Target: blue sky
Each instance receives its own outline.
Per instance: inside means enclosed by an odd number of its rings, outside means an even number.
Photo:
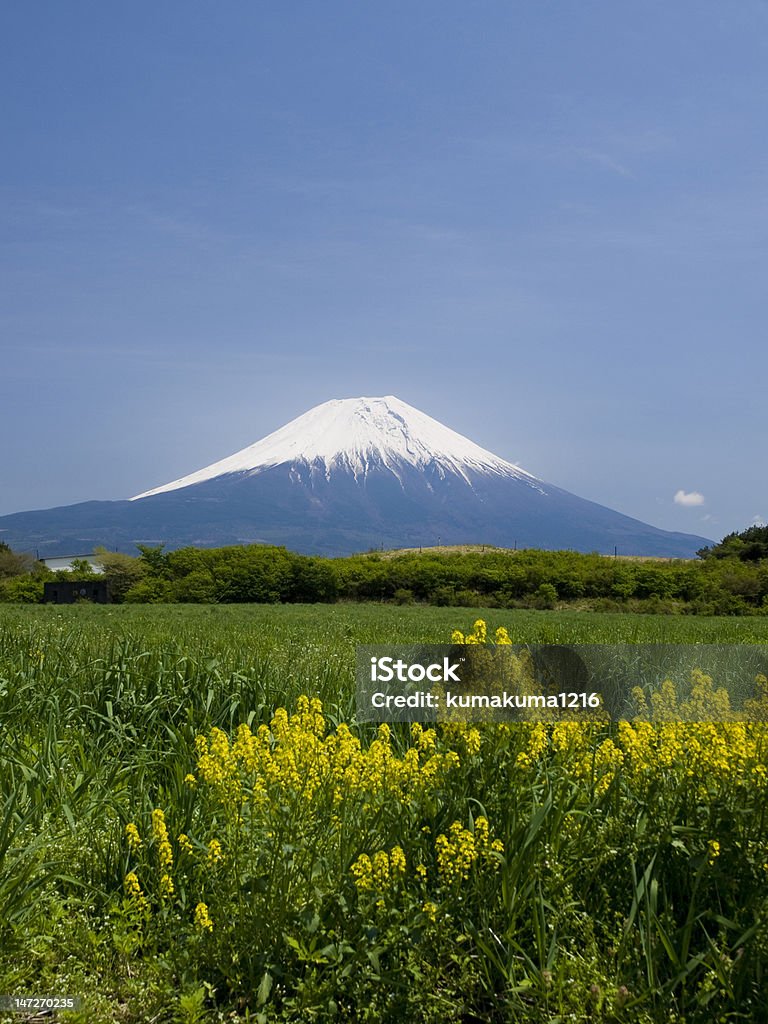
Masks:
[[[765,402],[768,209],[768,5],[764,2],[554,2],[284,3],[48,3],[6,5],[0,15],[3,160],[0,164],[0,514],[90,499],[127,497],[224,457],[328,398],[394,394],[548,481],[662,527],[718,537],[768,515]]]

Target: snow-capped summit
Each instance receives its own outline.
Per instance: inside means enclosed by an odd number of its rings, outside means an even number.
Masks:
[[[519,479],[539,488],[540,482],[520,468],[488,451],[424,413],[393,396],[329,400],[313,408],[257,442],[226,458],[171,482],[136,495],[132,500],[175,490],[234,473],[255,474],[267,468],[285,464],[297,464],[322,470],[329,479],[334,470],[352,473],[355,479],[367,476],[369,470],[385,468],[399,477],[403,467],[425,468],[433,465],[440,476],[448,471],[459,474],[469,483],[467,471],[482,472]]]

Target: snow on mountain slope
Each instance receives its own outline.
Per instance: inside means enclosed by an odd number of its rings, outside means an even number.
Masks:
[[[441,473],[450,472],[460,475],[469,483],[467,470],[517,479],[542,492],[545,488],[539,480],[515,465],[502,459],[394,396],[332,400],[315,407],[249,447],[191,474],[134,496],[133,500],[176,490],[229,474],[256,474],[267,468],[288,463],[322,464],[327,478],[335,471],[345,471],[363,479],[372,467],[389,469],[395,476],[404,465],[422,468],[433,463]]]

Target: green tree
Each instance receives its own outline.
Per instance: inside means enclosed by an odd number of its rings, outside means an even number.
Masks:
[[[109,585],[110,594],[113,601],[122,602],[130,589],[143,578],[147,571],[145,564],[139,558],[118,552],[111,552],[101,547],[94,550],[97,560],[104,570],[103,577]]]
[[[4,542],[0,542],[0,580],[7,579],[23,575],[31,572],[35,568],[36,562],[34,558],[30,555],[13,552],[9,546]]]
[[[329,560],[320,558],[301,556],[294,556],[290,585],[289,600],[304,603],[331,602],[336,599],[338,592],[338,580],[333,566]]]
[[[171,602],[173,598],[173,589],[170,581],[149,574],[130,587],[126,593],[124,599],[126,603],[133,603],[154,604]]]
[[[700,549],[697,553],[700,557],[722,559],[734,558],[742,561],[755,562],[768,558],[768,525],[754,525],[739,533],[731,533],[725,536],[719,544]]]
[[[140,560],[145,566],[150,575],[168,579],[172,574],[170,563],[170,557],[168,553],[164,552],[164,545],[152,546],[137,544],[137,547],[140,552]]]
[[[541,609],[554,609],[558,598],[558,591],[552,583],[544,582],[539,585],[534,596],[534,600],[535,606]]]
[[[11,603],[41,603],[43,596],[43,580],[29,573],[24,575],[0,580],[0,601]]]
[[[87,558],[76,558],[71,561],[68,572],[70,576],[76,577],[78,579],[93,577],[96,573],[92,565]]]

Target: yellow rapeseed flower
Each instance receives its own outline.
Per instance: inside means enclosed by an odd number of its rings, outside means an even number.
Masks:
[[[435,847],[439,872],[444,881],[451,884],[468,879],[471,871],[479,859],[496,867],[500,866],[498,856],[503,853],[503,843],[497,839],[491,840],[489,823],[483,815],[475,820],[474,831],[467,830],[459,821],[454,821],[446,834],[439,834],[435,841]]]
[[[142,890],[137,876],[135,872],[130,872],[125,876],[124,883],[125,890],[128,897],[139,910],[146,910],[148,905],[146,898]]]
[[[162,898],[172,898],[175,893],[175,888],[172,879],[169,874],[163,873],[160,880],[159,890]]]
[[[141,890],[138,878],[135,872],[129,872],[125,877],[124,882],[125,888],[128,895],[135,898],[141,894]]]
[[[436,837],[435,846],[439,871],[445,882],[452,883],[467,879],[471,869],[477,858],[477,854],[473,833],[463,827],[460,822],[456,821],[450,827],[448,835],[441,834]]]
[[[212,932],[214,928],[207,905],[203,902],[199,902],[196,907],[194,913],[194,924],[200,931],[205,932],[205,931]]]
[[[136,824],[131,822],[126,825],[125,829],[125,833],[130,850],[136,852],[141,847],[142,843]]]
[[[476,728],[470,728],[467,732],[464,738],[465,748],[468,755],[473,756],[479,753],[481,745],[481,738],[479,730]]]
[[[355,862],[351,866],[350,870],[358,889],[362,891],[370,891],[373,887],[372,865],[370,857],[366,854],[361,854]]]
[[[385,850],[380,850],[374,853],[372,857],[367,854],[362,854],[352,865],[350,870],[358,890],[365,892],[382,892],[392,888],[405,873],[406,869],[406,855],[400,846],[395,846],[389,853]]]
[[[390,852],[390,865],[393,876],[401,876],[405,874],[406,868],[406,858],[404,852],[400,846],[395,846]]]
[[[173,855],[164,813],[162,809],[158,808],[152,812],[152,830],[158,852],[158,860],[161,868],[164,873],[168,873],[172,869],[173,863]]]
[[[422,911],[433,924],[436,921],[437,907],[435,903],[430,901],[425,901],[422,906]]]
[[[319,700],[302,695],[297,702],[297,712],[290,716],[284,707],[276,709],[269,726],[261,725],[254,734],[246,724],[239,726],[232,744],[222,730],[212,729],[208,737],[200,735],[195,739],[199,781],[210,787],[218,801],[238,818],[246,803],[269,814],[282,814],[286,800],[300,799],[303,805],[311,803],[319,793],[330,794],[337,809],[349,799],[362,799],[363,812],[381,797],[407,802],[441,785],[460,762],[455,750],[438,753],[435,729],[413,728],[412,743],[400,756],[393,747],[390,727],[382,723],[373,742],[365,749],[346,723],[330,729]],[[479,746],[479,733],[468,731],[463,745],[471,751]]]
[[[376,852],[371,860],[373,885],[376,889],[381,890],[388,887],[390,879],[390,863],[388,854],[383,850]]]

